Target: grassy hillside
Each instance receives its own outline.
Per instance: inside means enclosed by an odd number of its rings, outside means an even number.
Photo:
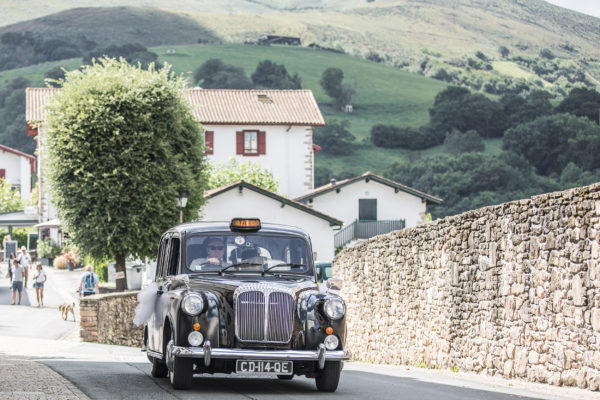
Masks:
[[[248,76],[252,75],[259,61],[268,59],[285,65],[290,73],[297,72],[302,79],[302,87],[313,91],[327,122],[333,119],[345,119],[351,122],[350,129],[357,138],[358,148],[354,156],[340,157],[333,157],[322,152],[317,154],[317,164],[327,163],[333,172],[350,171],[363,172],[367,170],[378,172],[397,159],[406,157],[411,153],[406,150],[379,149],[362,141],[369,136],[371,127],[375,124],[382,123],[403,126],[419,126],[428,122],[428,111],[436,94],[447,86],[442,82],[438,81],[392,67],[337,53],[301,48],[270,46],[272,47],[236,45],[188,45],[154,47],[150,49],[158,54],[160,62],[169,62],[175,70],[191,78],[194,70],[209,58],[219,58],[225,62],[243,67]],[[334,111],[330,105],[330,99],[320,87],[319,82],[322,72],[329,67],[340,67],[344,72],[344,81],[352,84],[357,93],[354,103],[355,109],[353,113],[345,113]],[[80,60],[69,60],[65,62],[46,63],[30,67],[0,72],[0,84],[4,85],[18,76],[24,76],[32,82],[31,86],[41,86],[45,72],[59,65],[71,70],[80,66]],[[166,54],[167,48],[176,48],[176,54]]]
[[[441,69],[450,74],[453,83],[462,83],[474,88],[483,88],[487,82],[496,85],[505,78],[533,81],[542,80],[533,87],[541,87],[559,94],[577,84],[600,86],[600,19],[564,9],[539,0],[520,1],[498,0],[492,2],[477,0],[458,0],[451,2],[443,0],[331,0],[327,1],[307,0],[281,0],[265,1],[225,0],[217,2],[206,0],[186,0],[175,2],[160,0],[110,0],[101,3],[103,7],[129,6],[161,9],[179,13],[194,20],[226,42],[240,43],[247,39],[254,40],[263,33],[300,36],[305,45],[314,42],[326,47],[342,49],[349,54],[363,57],[375,53],[385,63],[430,76],[439,75]],[[64,10],[72,6],[72,2],[31,0],[27,2],[13,2],[3,9],[3,23],[8,24]],[[114,28],[116,40],[124,32],[131,37],[140,37],[159,29],[158,25],[149,23],[145,20],[131,20],[114,23],[98,9],[90,9],[90,26]],[[478,50],[492,61],[507,61],[511,64],[481,71],[468,65],[468,61]],[[540,50],[549,49],[556,58],[552,65],[540,65]],[[530,74],[540,68],[565,69],[564,73],[538,77]],[[510,60],[501,58],[497,51],[500,46],[508,48]],[[527,57],[526,66],[511,61],[515,57]],[[78,1],[79,6],[96,6],[96,2],[89,0]],[[186,35],[186,29],[177,29],[177,34]],[[185,43],[172,39],[164,44]],[[174,35],[165,31],[165,38]],[[586,76],[583,81],[579,72]]]
[[[200,40],[207,42],[218,42],[215,35],[203,27],[195,20],[180,14],[154,9],[148,9],[124,7],[114,8],[74,8],[51,15],[6,26],[0,28],[0,36],[6,32],[22,32],[29,31],[42,34],[48,37],[74,37],[79,34],[83,34],[88,39],[95,41],[101,48],[111,44],[139,43],[145,46],[153,46],[165,44],[173,45],[180,44],[196,43]]]

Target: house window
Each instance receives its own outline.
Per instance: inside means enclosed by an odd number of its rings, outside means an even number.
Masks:
[[[377,199],[359,199],[359,221],[377,221]]]
[[[244,154],[258,154],[258,132],[256,131],[245,131],[244,134]]]
[[[206,131],[205,134],[205,144],[206,154],[209,155],[214,154],[214,132],[212,131]]]
[[[237,146],[237,154],[245,156],[255,156],[262,155],[266,154],[266,134],[264,131],[252,130],[246,130],[242,131],[238,131],[236,136]]]

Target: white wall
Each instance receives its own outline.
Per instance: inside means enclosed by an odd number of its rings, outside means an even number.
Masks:
[[[29,199],[31,194],[31,165],[29,159],[6,151],[0,150],[0,169],[5,169],[6,174],[5,176],[6,182],[12,185],[19,185],[21,196],[22,201]]]
[[[262,168],[270,169],[279,183],[279,189],[278,194],[292,198],[296,198],[313,190],[313,171],[312,128],[303,126],[255,125],[204,125],[205,130],[214,132],[213,147],[214,154],[208,155],[209,159],[216,162],[220,161],[227,162],[232,156],[240,163],[252,162],[260,164]],[[260,130],[266,132],[266,155],[248,156],[236,155],[236,132],[244,130]]]
[[[423,222],[424,215],[426,211],[426,204],[421,198],[402,191],[396,193],[394,188],[372,180],[367,183],[362,179],[351,184],[339,187],[340,193],[333,190],[319,196],[314,197],[312,205],[314,209],[343,221],[345,226],[351,223],[359,217],[359,199],[377,199],[377,220],[395,220],[406,219],[406,227],[414,226]]]
[[[200,219],[207,221],[228,221],[236,217],[251,217],[260,218],[262,222],[282,224],[298,227],[306,231],[310,235],[314,252],[316,252],[316,258],[320,260],[332,260],[334,255],[333,227],[329,226],[329,222],[306,212],[288,205],[281,207],[281,202],[246,188],[240,193],[237,187],[207,200],[201,212]]]

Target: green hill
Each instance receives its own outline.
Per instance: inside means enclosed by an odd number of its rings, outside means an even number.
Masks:
[[[139,43],[145,46],[153,46],[166,44],[171,45],[205,42],[218,42],[217,37],[211,32],[203,27],[195,20],[180,14],[154,9],[147,9],[127,7],[115,7],[113,8],[73,8],[54,14],[1,27],[0,36],[7,32],[23,33],[28,31],[48,37],[75,37],[82,34],[88,39],[95,41],[101,48],[111,44]]]

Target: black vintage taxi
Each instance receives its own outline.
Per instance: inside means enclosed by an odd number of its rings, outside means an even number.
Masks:
[[[218,223],[201,222],[180,225],[166,232],[161,238],[157,261],[156,286],[159,295],[156,304],[156,310],[146,324],[144,341],[148,357],[152,364],[151,372],[154,377],[169,377],[174,389],[188,389],[192,384],[194,374],[228,373],[276,376],[280,379],[292,379],[294,375],[314,376],[318,391],[332,392],[337,389],[343,362],[351,356],[345,347],[346,327],[344,302],[333,285],[318,285],[309,236],[299,228],[263,223],[257,219],[239,219]]]

